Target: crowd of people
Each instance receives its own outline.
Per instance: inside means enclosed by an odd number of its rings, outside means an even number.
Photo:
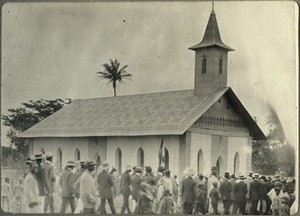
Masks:
[[[96,164],[93,160],[81,161],[68,161],[61,175],[57,175],[52,160],[54,156],[50,153],[43,154],[37,154],[26,161],[27,169],[22,177],[19,177],[17,184],[12,189],[8,176],[3,179],[1,185],[1,209],[9,211],[11,197],[15,197],[17,205],[15,212],[40,213],[55,213],[54,193],[58,191],[61,198],[60,209],[57,213],[65,213],[69,206],[72,213],[106,214],[106,199],[112,214],[120,213],[152,214],[219,214],[232,215],[238,214],[247,215],[289,215],[293,213],[295,203],[295,178],[281,178],[277,176],[265,176],[250,172],[245,176],[241,174],[237,176],[225,171],[224,176],[219,177],[216,167],[212,167],[210,176],[205,176],[200,173],[196,173],[190,166],[184,169],[182,177],[178,179],[176,175],[171,175],[171,171],[160,166],[155,173],[150,166],[140,167],[127,165],[125,172],[118,176],[116,170],[106,161],[96,169]],[[114,201],[117,191],[123,196],[122,205],[120,212],[116,212]],[[24,202],[27,209],[21,209]]]

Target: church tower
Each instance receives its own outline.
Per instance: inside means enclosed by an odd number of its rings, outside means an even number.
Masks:
[[[190,49],[196,51],[195,62],[195,74],[194,93],[195,95],[212,94],[221,87],[227,87],[227,75],[228,53],[229,51],[233,51],[235,50],[226,45],[222,42],[217,23],[216,15],[215,14],[214,9],[212,9],[206,29],[202,41],[198,44],[189,48]]]

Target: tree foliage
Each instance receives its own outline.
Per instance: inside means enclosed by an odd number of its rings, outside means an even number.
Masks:
[[[6,136],[10,143],[11,147],[13,147],[18,151],[27,152],[27,147],[24,139],[20,137],[16,137],[18,132],[22,132],[26,130],[45,118],[57,111],[67,104],[68,104],[72,101],[70,99],[60,100],[62,99],[48,100],[41,99],[35,101],[31,100],[26,103],[22,103],[20,107],[8,109],[8,115],[2,115],[2,124],[10,128],[7,133]]]
[[[106,63],[102,65],[104,67],[104,71],[99,71],[97,72],[97,76],[98,78],[108,80],[108,84],[111,83],[113,87],[114,92],[114,96],[116,96],[116,93],[117,83],[124,83],[124,79],[128,79],[131,80],[132,76],[132,74],[128,73],[125,69],[129,66],[127,65],[126,65],[120,68],[120,64],[116,58],[114,61],[111,58],[109,64]]]
[[[254,141],[252,151],[252,162],[253,170],[260,173],[267,174],[284,173],[289,176],[294,176],[295,159],[296,155],[295,150],[286,139],[284,130],[279,118],[274,108],[269,105],[270,114],[267,118],[266,122],[269,127],[269,130],[266,141]]]

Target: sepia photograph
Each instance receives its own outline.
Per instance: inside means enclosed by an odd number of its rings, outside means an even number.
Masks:
[[[298,212],[299,194],[299,100],[299,65],[298,40],[299,11],[298,4],[292,1],[173,1],[115,2],[8,2],[2,5],[1,56],[1,213],[34,214],[153,214],[293,215]]]

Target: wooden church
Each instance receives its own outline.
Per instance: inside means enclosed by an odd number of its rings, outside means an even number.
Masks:
[[[222,175],[226,169],[232,173],[247,172],[251,170],[252,140],[266,139],[264,134],[239,100],[231,88],[227,86],[227,78],[228,52],[234,50],[223,43],[221,39],[214,10],[212,10],[209,19],[202,41],[189,49],[195,51],[195,74],[194,89],[155,93],[101,98],[75,100],[70,104],[23,132],[20,136],[28,139],[30,146],[30,155],[42,151],[53,153],[58,167],[62,168],[68,160],[78,160],[93,159],[99,164],[106,159],[117,169],[119,173],[123,172],[127,164],[142,166],[150,165],[154,170],[158,167],[159,160],[158,155],[162,140],[165,157],[165,166],[170,169],[172,174],[181,176],[185,167],[189,166],[201,173],[209,174],[212,166],[216,166]]]

